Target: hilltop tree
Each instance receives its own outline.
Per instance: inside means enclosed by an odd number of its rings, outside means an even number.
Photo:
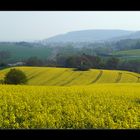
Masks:
[[[14,85],[21,84],[25,84],[27,82],[27,78],[25,74],[23,74],[25,73],[20,70],[15,69],[11,69],[5,76],[4,81],[5,84],[16,84]]]
[[[82,71],[89,70],[92,66],[92,64],[90,60],[86,55],[84,52],[79,58],[79,63],[77,69],[78,70],[84,70]]]

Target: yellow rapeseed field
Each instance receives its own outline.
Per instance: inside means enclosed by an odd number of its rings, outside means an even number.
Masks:
[[[119,83],[117,84],[95,84],[91,86],[57,86],[31,86],[27,85],[23,86],[17,85],[0,85],[0,128],[108,128],[112,129],[129,128],[140,128],[140,83],[133,84]]]
[[[16,68],[21,70],[27,75],[28,79],[28,85],[38,85],[57,86],[62,86],[81,85],[92,85],[96,83],[136,83],[140,82],[140,79],[138,82],[138,77],[140,77],[140,74],[135,73],[126,71],[112,70],[107,70],[91,69],[88,71],[75,71],[71,68],[60,68],[42,67],[16,67]],[[11,69],[9,67],[8,69],[0,70],[0,79],[3,79],[5,74]]]
[[[112,70],[105,70],[91,69],[88,71],[75,71],[71,68],[60,68],[38,67],[15,67],[21,70],[28,76],[28,81],[27,85],[0,85],[0,128],[56,128],[60,129],[71,128],[73,129],[78,128],[92,128],[96,129],[101,128],[117,129],[126,128],[140,128],[140,79],[138,78],[140,74],[135,73],[126,71]],[[4,76],[10,69],[11,68],[0,70],[0,80],[4,78]]]

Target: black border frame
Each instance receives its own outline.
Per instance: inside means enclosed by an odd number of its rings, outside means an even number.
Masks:
[[[131,1],[115,0],[117,1],[112,0],[108,1],[104,0],[47,0],[43,2],[41,1],[30,1],[30,3],[25,1],[16,1],[12,0],[8,2],[5,0],[0,5],[0,10],[3,11],[133,11],[140,11],[139,1]],[[81,138],[90,139],[90,137],[99,139],[101,138],[106,139],[110,138],[114,140],[115,139],[122,138],[120,139],[127,138],[135,138],[140,137],[140,133],[139,129],[122,129],[118,130],[118,129],[113,130],[109,129],[61,129],[63,130],[57,129],[11,129],[1,129],[0,132],[0,137],[13,139],[11,138],[19,138],[17,139],[28,138],[30,139],[35,138],[41,139],[44,138],[54,138],[58,139],[63,138],[67,139],[70,138]]]

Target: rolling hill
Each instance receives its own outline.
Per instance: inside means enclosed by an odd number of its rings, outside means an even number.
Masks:
[[[140,39],[140,31],[136,31],[131,33],[130,34],[118,37],[112,38],[112,40],[116,41],[120,40],[131,39]]]
[[[41,46],[35,47],[33,44],[29,43],[31,44],[22,45],[24,44],[13,42],[15,43],[0,43],[0,52],[2,51],[6,51],[10,53],[10,58],[8,58],[8,62],[24,61],[22,60],[27,59],[31,57],[36,56],[41,59],[46,59],[51,55],[52,51],[53,50],[49,47],[39,47]]]
[[[38,85],[57,86],[62,86],[81,85],[91,85],[97,83],[136,83],[140,82],[140,74],[135,73],[126,71],[112,70],[107,70],[91,69],[88,71],[75,71],[71,68],[59,68],[41,67],[15,67],[18,69],[22,70],[27,75],[28,79],[28,85]],[[3,79],[4,75],[11,69],[9,68],[8,68],[0,71],[0,79]]]
[[[115,38],[113,39],[125,36],[128,36],[132,34],[133,32],[134,31],[118,30],[110,30],[112,29],[108,30],[103,29],[97,30],[99,29],[95,30],[90,29],[92,30],[88,30],[74,31],[63,34],[58,35],[48,38],[44,40],[41,41],[45,44],[46,43],[51,43],[49,42],[53,43],[60,42],[62,43],[67,42],[92,42],[103,41],[107,41],[113,38]]]
[[[43,128],[48,129],[80,129],[86,129],[96,128],[103,129],[118,129],[125,128],[129,129],[136,128],[136,129],[140,128],[139,113],[140,115],[140,78],[140,74],[135,73],[126,71],[92,69],[88,71],[75,71],[71,68],[61,68],[39,67],[15,67],[25,72],[29,80],[28,85],[0,85],[0,101],[1,117],[0,124],[2,129],[32,129],[30,128],[41,129]],[[0,71],[0,79],[2,79],[6,73],[11,69],[7,68]]]

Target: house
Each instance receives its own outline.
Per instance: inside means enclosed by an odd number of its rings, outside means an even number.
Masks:
[[[21,66],[25,65],[25,62],[15,62],[17,63],[9,64],[7,65],[9,66]]]

